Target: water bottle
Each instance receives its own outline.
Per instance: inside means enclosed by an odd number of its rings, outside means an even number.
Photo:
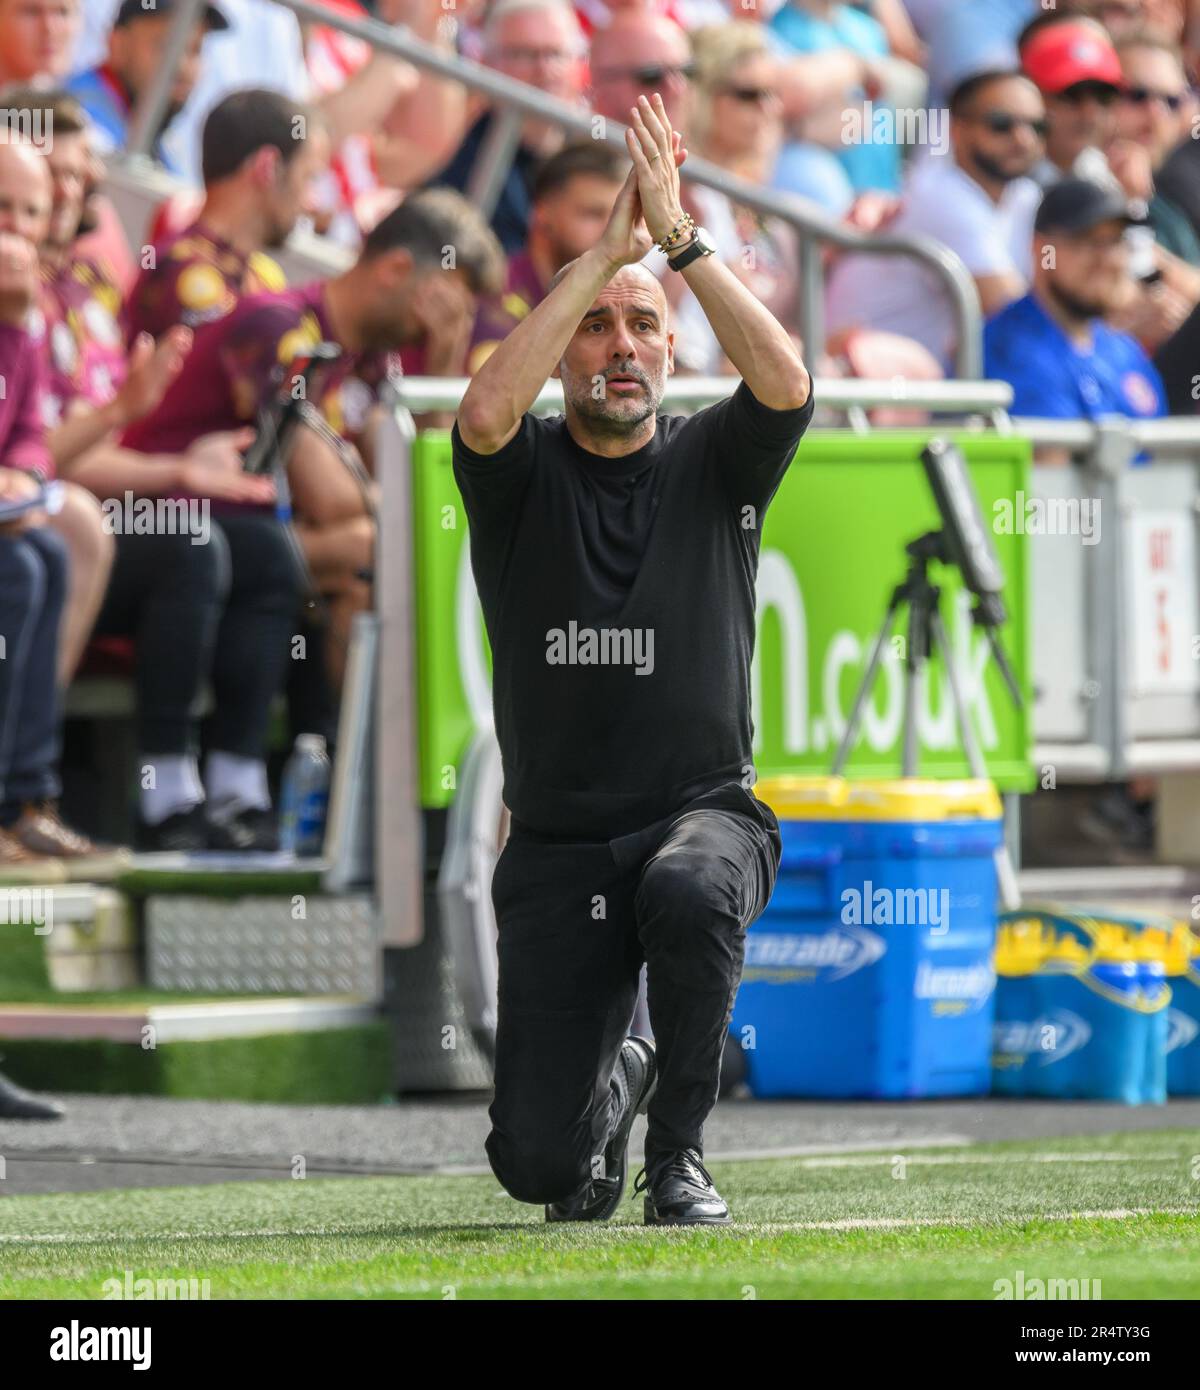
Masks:
[[[280,841],[281,849],[298,857],[319,857],[323,846],[331,771],[324,736],[316,734],[299,734],[283,772]]]

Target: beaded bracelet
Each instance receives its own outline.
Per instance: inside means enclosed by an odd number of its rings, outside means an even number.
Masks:
[[[683,240],[694,232],[695,224],[690,214],[684,212],[671,231],[657,243],[659,249],[668,252],[678,246]]]

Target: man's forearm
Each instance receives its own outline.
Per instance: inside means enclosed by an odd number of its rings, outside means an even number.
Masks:
[[[806,405],[811,387],[809,373],[784,327],[715,255],[702,256],[680,273],[699,302],[724,353],[760,403],[775,409],[791,409]]]
[[[46,435],[48,445],[58,470],[64,470],[74,460],[110,437],[127,423],[115,398],[103,406],[85,408],[69,414]]]
[[[334,146],[352,134],[373,131],[382,123],[395,103],[415,89],[419,77],[411,65],[388,54],[378,53],[343,86],[321,98],[317,104],[325,120]]]
[[[481,452],[492,452],[507,442],[559,361],[585,313],[616,270],[597,247],[581,256],[557,287],[504,337],[475,375],[461,403],[458,414],[459,430],[466,445]]]
[[[183,460],[179,455],[145,454],[111,443],[102,443],[73,459],[63,470],[63,476],[86,488],[99,498],[120,497],[127,491],[139,496],[160,496],[180,488],[183,480]]]

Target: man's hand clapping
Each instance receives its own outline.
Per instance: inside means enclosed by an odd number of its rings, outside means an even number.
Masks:
[[[641,261],[659,238],[669,233],[680,215],[678,167],[688,158],[679,133],[671,130],[660,96],[654,95],[661,117],[657,117],[644,97],[639,99],[665,134],[665,149],[672,157],[652,160],[641,154],[641,167],[633,151],[641,151],[642,145],[633,127],[626,131],[626,141],[634,164],[617,198],[599,245],[614,269]],[[642,121],[636,107],[630,110],[636,121]],[[672,209],[675,214],[662,225]]]

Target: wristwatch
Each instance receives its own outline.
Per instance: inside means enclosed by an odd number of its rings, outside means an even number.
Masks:
[[[716,246],[704,227],[696,227],[693,238],[679,254],[668,259],[668,264],[674,271],[681,271],[700,257],[716,254]]]

